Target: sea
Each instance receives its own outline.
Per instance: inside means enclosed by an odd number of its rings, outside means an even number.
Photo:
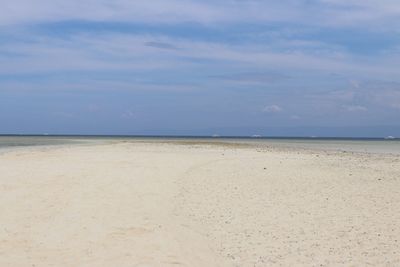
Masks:
[[[0,135],[0,151],[9,150],[15,148],[38,146],[47,146],[77,144],[84,144],[115,141],[135,141],[152,140],[156,141],[169,140],[177,141],[182,140],[205,142],[249,143],[253,144],[270,145],[280,147],[294,148],[315,149],[358,152],[394,154],[400,155],[400,138],[327,138],[305,137],[249,137],[235,136],[225,137],[215,136],[211,137],[205,136],[92,136],[70,135],[66,136],[32,135]]]
[[[74,137],[52,136],[35,136],[13,135],[0,135],[0,152],[7,150],[11,150],[15,148],[29,147],[36,146],[47,146],[58,145],[73,144],[83,142],[78,139]]]

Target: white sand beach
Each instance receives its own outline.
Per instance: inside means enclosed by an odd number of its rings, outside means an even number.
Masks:
[[[400,156],[391,155],[302,149],[252,145],[185,142],[120,142],[101,144],[25,148],[0,154],[0,266],[267,266],[400,266]]]

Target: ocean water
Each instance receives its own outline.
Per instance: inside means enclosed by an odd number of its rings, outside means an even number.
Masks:
[[[54,145],[71,144],[81,142],[81,141],[75,138],[64,137],[32,136],[0,136],[0,149],[10,149],[18,147],[37,146],[45,146]]]
[[[247,143],[258,145],[276,146],[280,147],[330,150],[375,153],[379,153],[400,154],[400,139],[387,140],[385,139],[358,139],[352,138],[350,139],[340,138],[266,138],[232,137],[221,137],[217,138],[207,137],[186,137],[156,136],[0,136],[0,149],[10,149],[18,147],[35,146],[63,145],[68,144],[77,144],[99,142],[122,141],[161,141],[165,140],[170,141],[189,140],[192,142],[208,142]]]
[[[268,144],[285,147],[300,148],[308,149],[341,151],[352,152],[374,153],[395,154],[400,155],[400,139],[391,140],[379,139],[318,139],[309,138],[305,139],[271,139],[266,141]]]

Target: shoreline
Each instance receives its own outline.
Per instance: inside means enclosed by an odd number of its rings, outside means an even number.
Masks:
[[[217,138],[205,137],[201,138],[193,137],[189,138],[183,137],[164,138],[160,137],[117,137],[98,137],[96,136],[87,138],[81,137],[67,137],[59,139],[59,143],[48,144],[41,138],[46,139],[49,137],[37,136],[33,136],[39,144],[4,146],[2,146],[0,137],[0,153],[6,150],[11,151],[17,149],[28,149],[34,147],[47,147],[77,145],[89,145],[106,144],[131,143],[166,144],[189,145],[241,146],[246,147],[251,147],[256,149],[261,148],[268,148],[289,150],[297,150],[321,152],[340,152],[351,153],[370,154],[389,155],[396,156],[400,155],[400,140],[368,139],[315,139],[311,138],[307,139],[297,138],[270,138],[272,139],[265,138],[261,139],[257,138]],[[54,136],[49,140],[56,141],[58,137]],[[27,137],[15,137],[18,139]],[[10,138],[15,136],[6,136]]]

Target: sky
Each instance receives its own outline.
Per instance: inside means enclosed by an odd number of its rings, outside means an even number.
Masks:
[[[400,136],[400,3],[396,0],[212,0],[153,0],[149,1],[115,0],[3,0],[0,12],[0,134],[54,134],[189,135],[248,135],[321,136]]]

